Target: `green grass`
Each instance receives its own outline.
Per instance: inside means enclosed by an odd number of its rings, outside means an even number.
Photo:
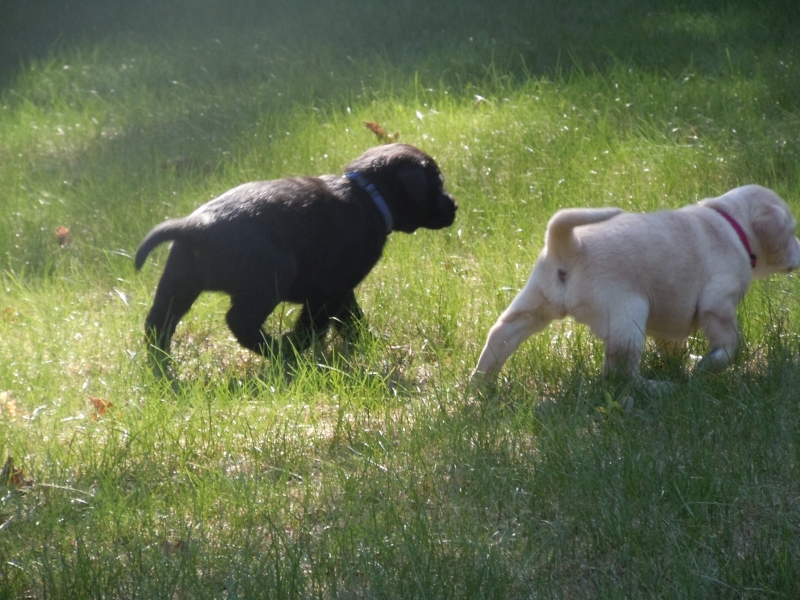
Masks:
[[[17,3],[0,26],[0,461],[11,455],[26,483],[0,486],[0,598],[794,598],[800,596],[799,291],[795,276],[755,283],[739,309],[746,349],[727,372],[695,379],[646,353],[644,371],[673,385],[657,395],[636,391],[631,415],[618,406],[629,392],[600,377],[601,345],[571,320],[556,324],[521,347],[490,392],[478,393],[467,381],[490,326],[525,281],[542,244],[545,222],[558,207],[615,205],[638,212],[677,207],[751,181],[775,188],[800,215],[800,21],[796,6],[778,2],[535,2],[274,2],[141,2],[118,4]],[[353,350],[334,337],[288,369],[239,349],[224,324],[225,296],[204,295],[181,324],[175,338],[176,379],[159,380],[148,370],[142,324],[167,252],[159,248],[137,274],[131,256],[146,231],[164,218],[179,216],[242,181],[334,172],[377,140],[362,124],[373,120],[435,156],[461,209],[449,230],[391,235],[384,257],[357,292],[375,338]],[[267,323],[274,333],[291,325],[298,307],[282,306]],[[68,226],[71,241],[61,248],[54,231]],[[112,403],[102,415],[91,399]],[[691,351],[702,354],[705,340],[696,338]]]

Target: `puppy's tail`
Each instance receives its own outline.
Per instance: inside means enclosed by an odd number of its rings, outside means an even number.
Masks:
[[[186,237],[187,229],[185,219],[170,219],[156,226],[150,230],[141,243],[137,250],[135,258],[135,266],[137,270],[141,269],[147,257],[154,248],[160,244],[166,241],[182,239]]]
[[[575,227],[597,223],[611,219],[624,211],[618,208],[603,208],[597,209],[572,208],[559,210],[549,221],[546,236],[546,245],[548,253],[561,260],[570,261],[576,254],[580,246],[580,242],[573,232]]]

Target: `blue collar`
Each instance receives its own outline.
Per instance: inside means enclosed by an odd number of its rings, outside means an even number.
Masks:
[[[343,176],[353,181],[370,195],[373,201],[385,220],[387,233],[391,232],[393,227],[393,219],[388,206],[373,183],[369,181],[362,175],[356,171],[354,172],[348,172]]]

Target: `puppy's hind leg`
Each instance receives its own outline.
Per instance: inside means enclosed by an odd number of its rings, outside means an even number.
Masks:
[[[605,343],[605,354],[603,368],[603,376],[610,376],[619,374],[638,380],[640,363],[646,339],[645,330],[649,309],[648,301],[642,299],[631,299],[625,302],[618,303],[607,316],[607,320],[604,326],[605,332],[597,331],[593,326],[593,330]]]
[[[244,347],[261,355],[271,357],[278,352],[279,343],[262,329],[263,323],[278,304],[273,290],[252,290],[246,293],[237,294],[231,298],[231,305],[226,316],[226,322],[239,343]]]
[[[484,347],[472,376],[479,374],[489,376],[498,372],[523,341],[532,335],[541,331],[554,320],[565,316],[545,296],[537,280],[538,273],[535,270],[528,282],[494,324],[489,333]]]
[[[145,339],[149,346],[150,356],[158,365],[168,358],[172,337],[180,320],[189,310],[202,291],[200,280],[195,272],[194,263],[189,250],[176,243],[170,252],[166,265],[158,284],[153,304],[145,320]]]

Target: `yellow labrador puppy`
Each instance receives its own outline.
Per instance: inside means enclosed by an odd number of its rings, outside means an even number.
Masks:
[[[548,223],[545,245],[528,282],[491,329],[475,370],[476,374],[495,374],[525,339],[545,328],[553,320],[569,316],[586,325],[605,343],[604,375],[615,370],[637,379],[646,334],[655,339],[661,351],[674,354],[683,351],[687,337],[700,328],[708,338],[711,351],[700,360],[699,368],[725,367],[737,352],[739,337],[736,309],[753,278],[762,278],[777,272],[788,273],[800,266],[800,241],[794,236],[795,221],[786,203],[771,190],[755,185],[747,185],[678,210],[649,213],[628,213],[616,208],[559,210]]]

